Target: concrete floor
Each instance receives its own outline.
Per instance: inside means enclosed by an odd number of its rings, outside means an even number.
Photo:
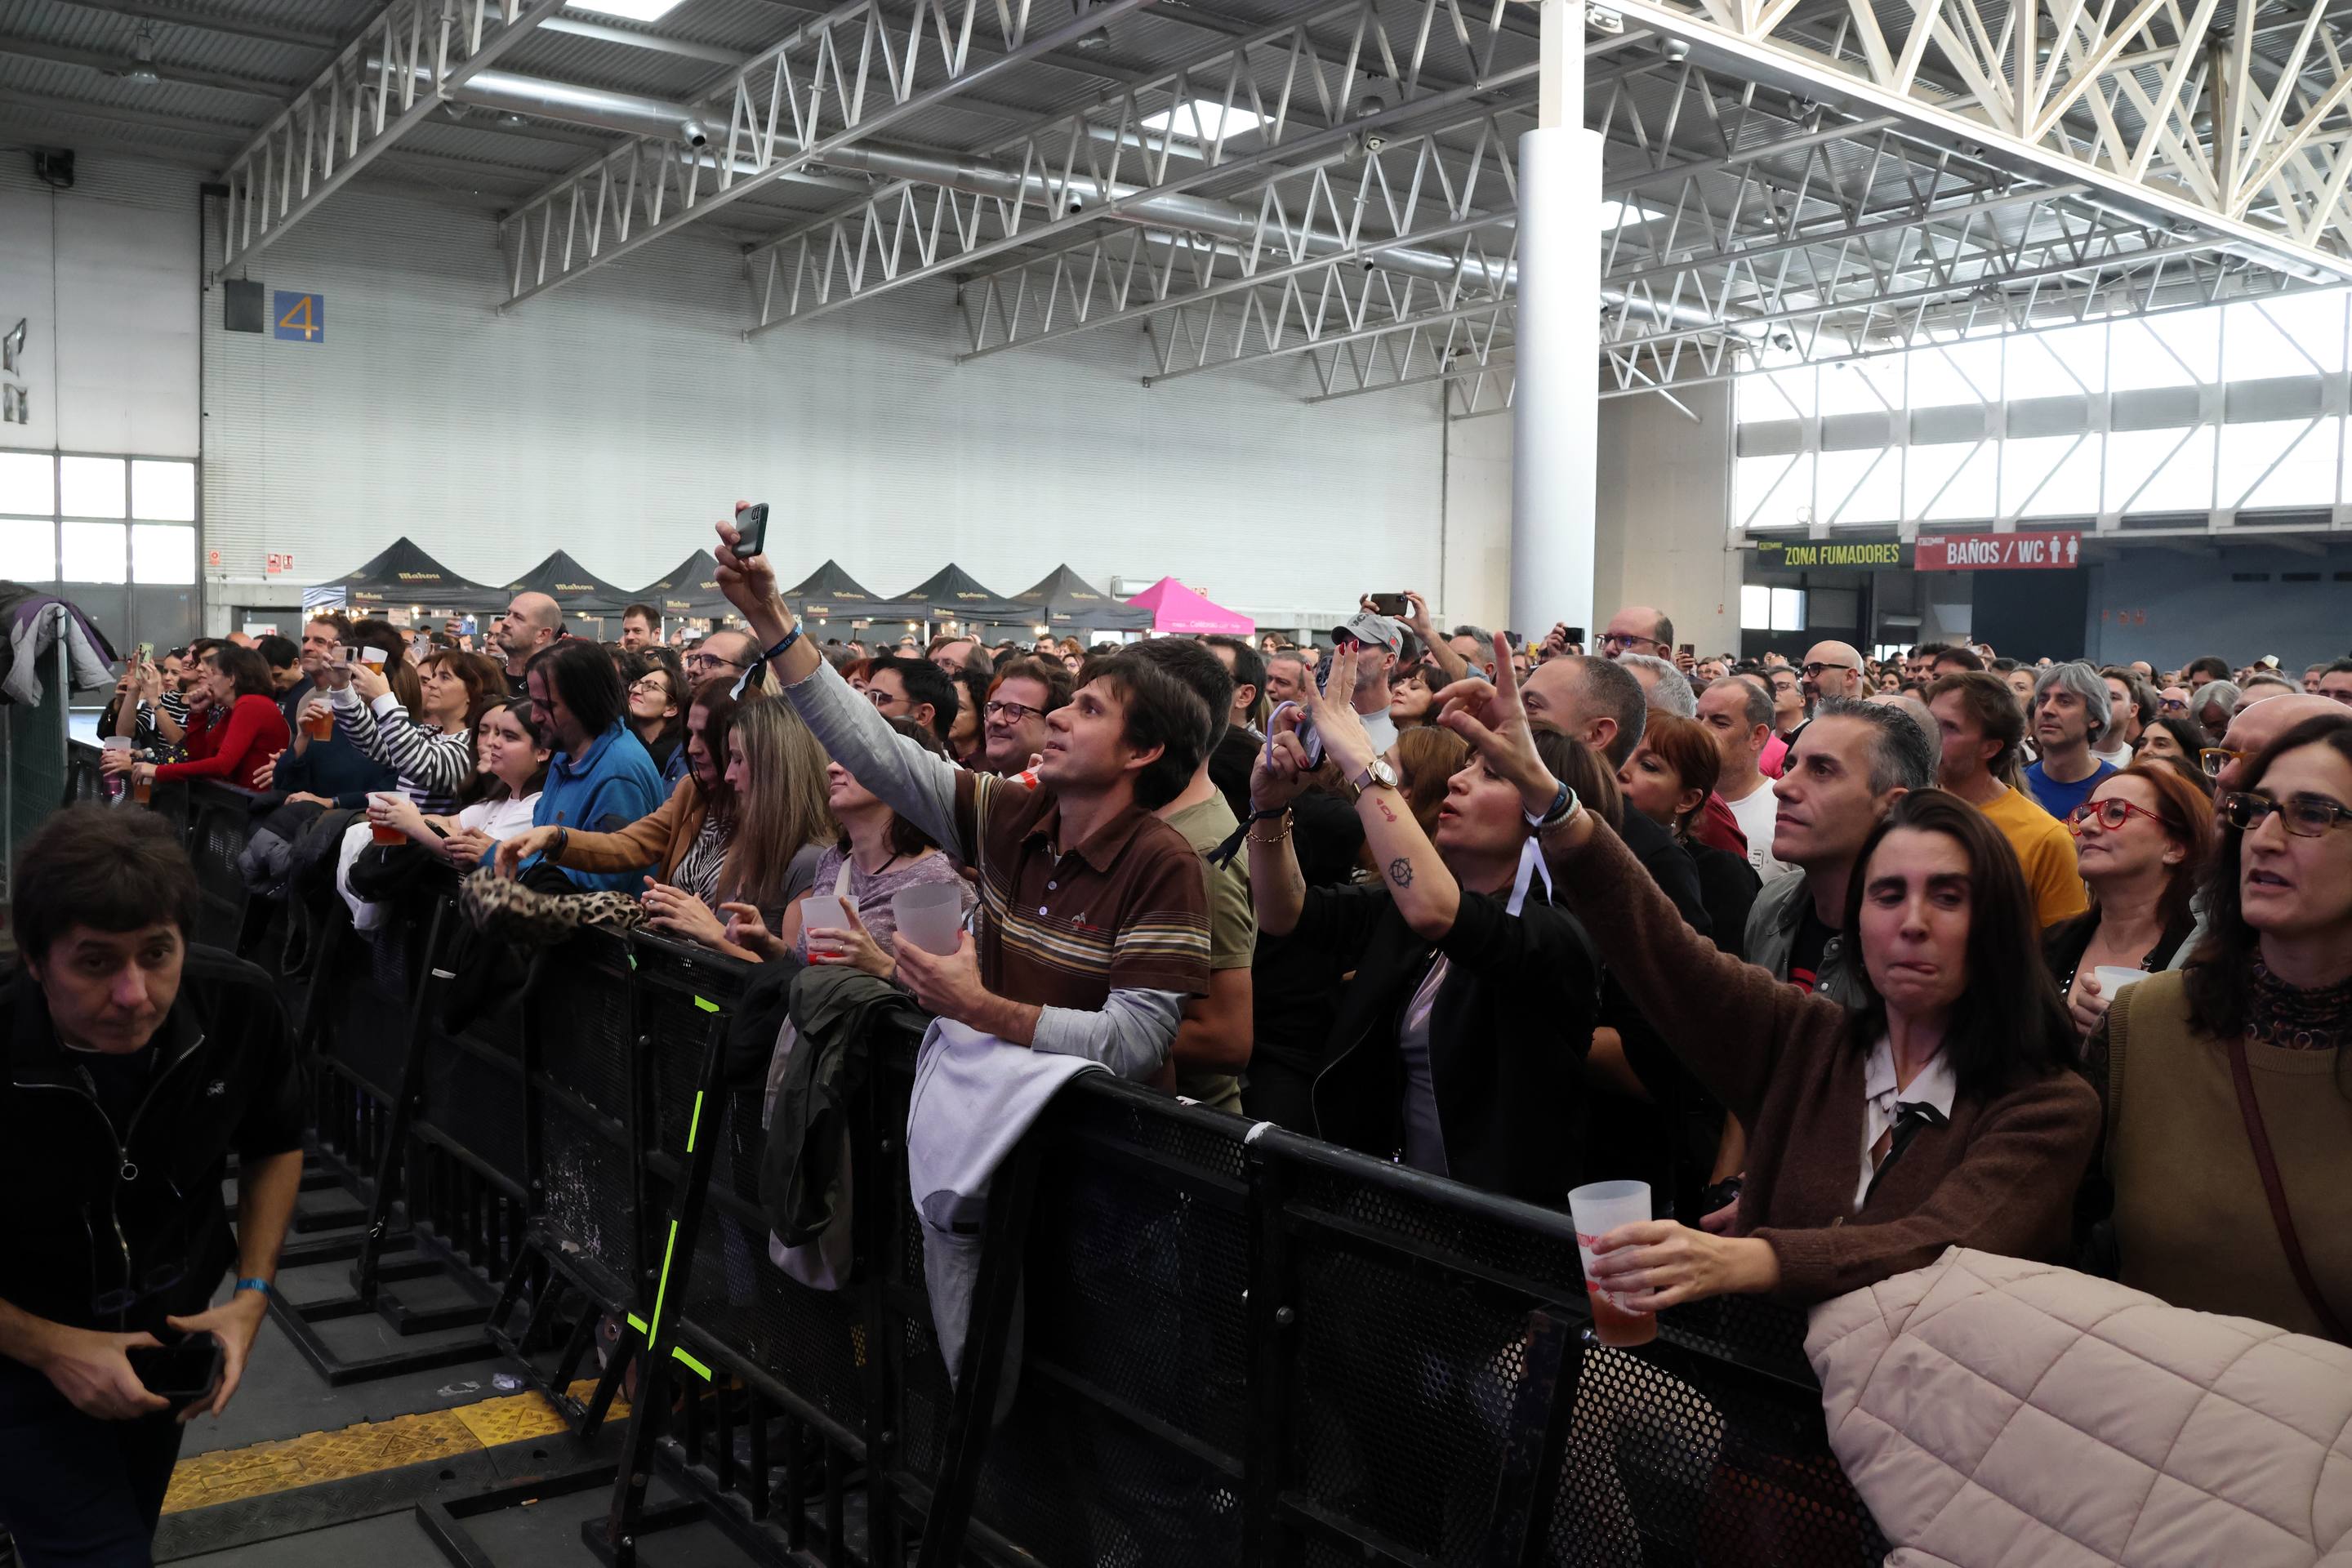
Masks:
[[[415,1464],[166,1515],[156,1542],[157,1561],[222,1568],[433,1568],[446,1561],[419,1517],[419,1503],[453,1503],[529,1479],[553,1477],[612,1460],[623,1432],[614,1422],[592,1449],[567,1433],[502,1445],[440,1463]],[[184,1458],[509,1397],[493,1380],[520,1369],[488,1353],[453,1365],[336,1387],[316,1373],[274,1318],[266,1324],[238,1395],[223,1417],[194,1423],[183,1447]],[[493,1565],[589,1564],[597,1561],[580,1539],[582,1523],[604,1512],[610,1488],[600,1486],[469,1517],[466,1527]],[[698,1523],[645,1538],[638,1558],[651,1568],[740,1568],[746,1557],[713,1526]],[[366,1356],[394,1349],[479,1339],[467,1329],[404,1338],[371,1315],[328,1321],[319,1330],[340,1355]],[[285,1270],[280,1289],[296,1302],[347,1294],[350,1263],[341,1260]],[[418,1280],[394,1288],[425,1305],[459,1293],[448,1283]],[[347,1198],[332,1191],[304,1194],[305,1208],[342,1206]],[[655,1500],[674,1495],[656,1483]],[[337,1234],[313,1231],[296,1241]]]

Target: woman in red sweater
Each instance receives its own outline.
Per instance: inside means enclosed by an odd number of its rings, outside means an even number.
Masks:
[[[200,731],[192,724],[186,736],[187,761],[171,763],[129,763],[127,752],[109,751],[100,760],[106,772],[144,773],[152,783],[199,777],[215,778],[242,788],[260,789],[259,776],[271,758],[289,745],[289,731],[274,698],[269,668],[259,652],[224,643],[203,653],[201,683],[210,697],[209,721]]]

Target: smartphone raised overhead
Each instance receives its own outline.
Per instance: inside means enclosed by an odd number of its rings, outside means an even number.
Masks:
[[[1371,594],[1369,597],[1373,612],[1385,616],[1401,617],[1409,614],[1409,605],[1405,594]]]
[[[733,521],[739,536],[732,551],[738,559],[748,559],[762,554],[769,513],[768,503],[747,503],[739,507]]]

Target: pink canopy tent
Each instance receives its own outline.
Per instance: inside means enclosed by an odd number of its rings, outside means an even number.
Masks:
[[[1128,601],[1129,605],[1153,612],[1153,630],[1162,634],[1216,634],[1246,637],[1254,632],[1255,621],[1213,603],[1171,577],[1164,577]]]

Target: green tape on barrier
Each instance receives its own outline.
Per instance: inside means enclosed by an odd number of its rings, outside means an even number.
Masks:
[[[718,1005],[698,995],[694,999],[696,1005],[699,1009],[715,1014],[721,1010]]]
[[[702,1091],[698,1090],[690,1121],[686,1151],[690,1155],[694,1152],[698,1132],[699,1118],[702,1110],[704,1096]]]
[[[645,1321],[634,1314],[628,1314],[626,1320],[630,1327],[641,1335],[648,1334],[648,1325]]]
[[[664,1259],[657,1285],[656,1299],[652,1317],[652,1326],[646,1330],[646,1337],[649,1342],[655,1338],[662,1314],[678,1223],[674,1218],[670,1223],[668,1234],[665,1246]]]
[[[698,1373],[707,1382],[715,1383],[715,1377],[710,1368],[688,1353],[681,1348],[673,1347],[673,1357]]]

